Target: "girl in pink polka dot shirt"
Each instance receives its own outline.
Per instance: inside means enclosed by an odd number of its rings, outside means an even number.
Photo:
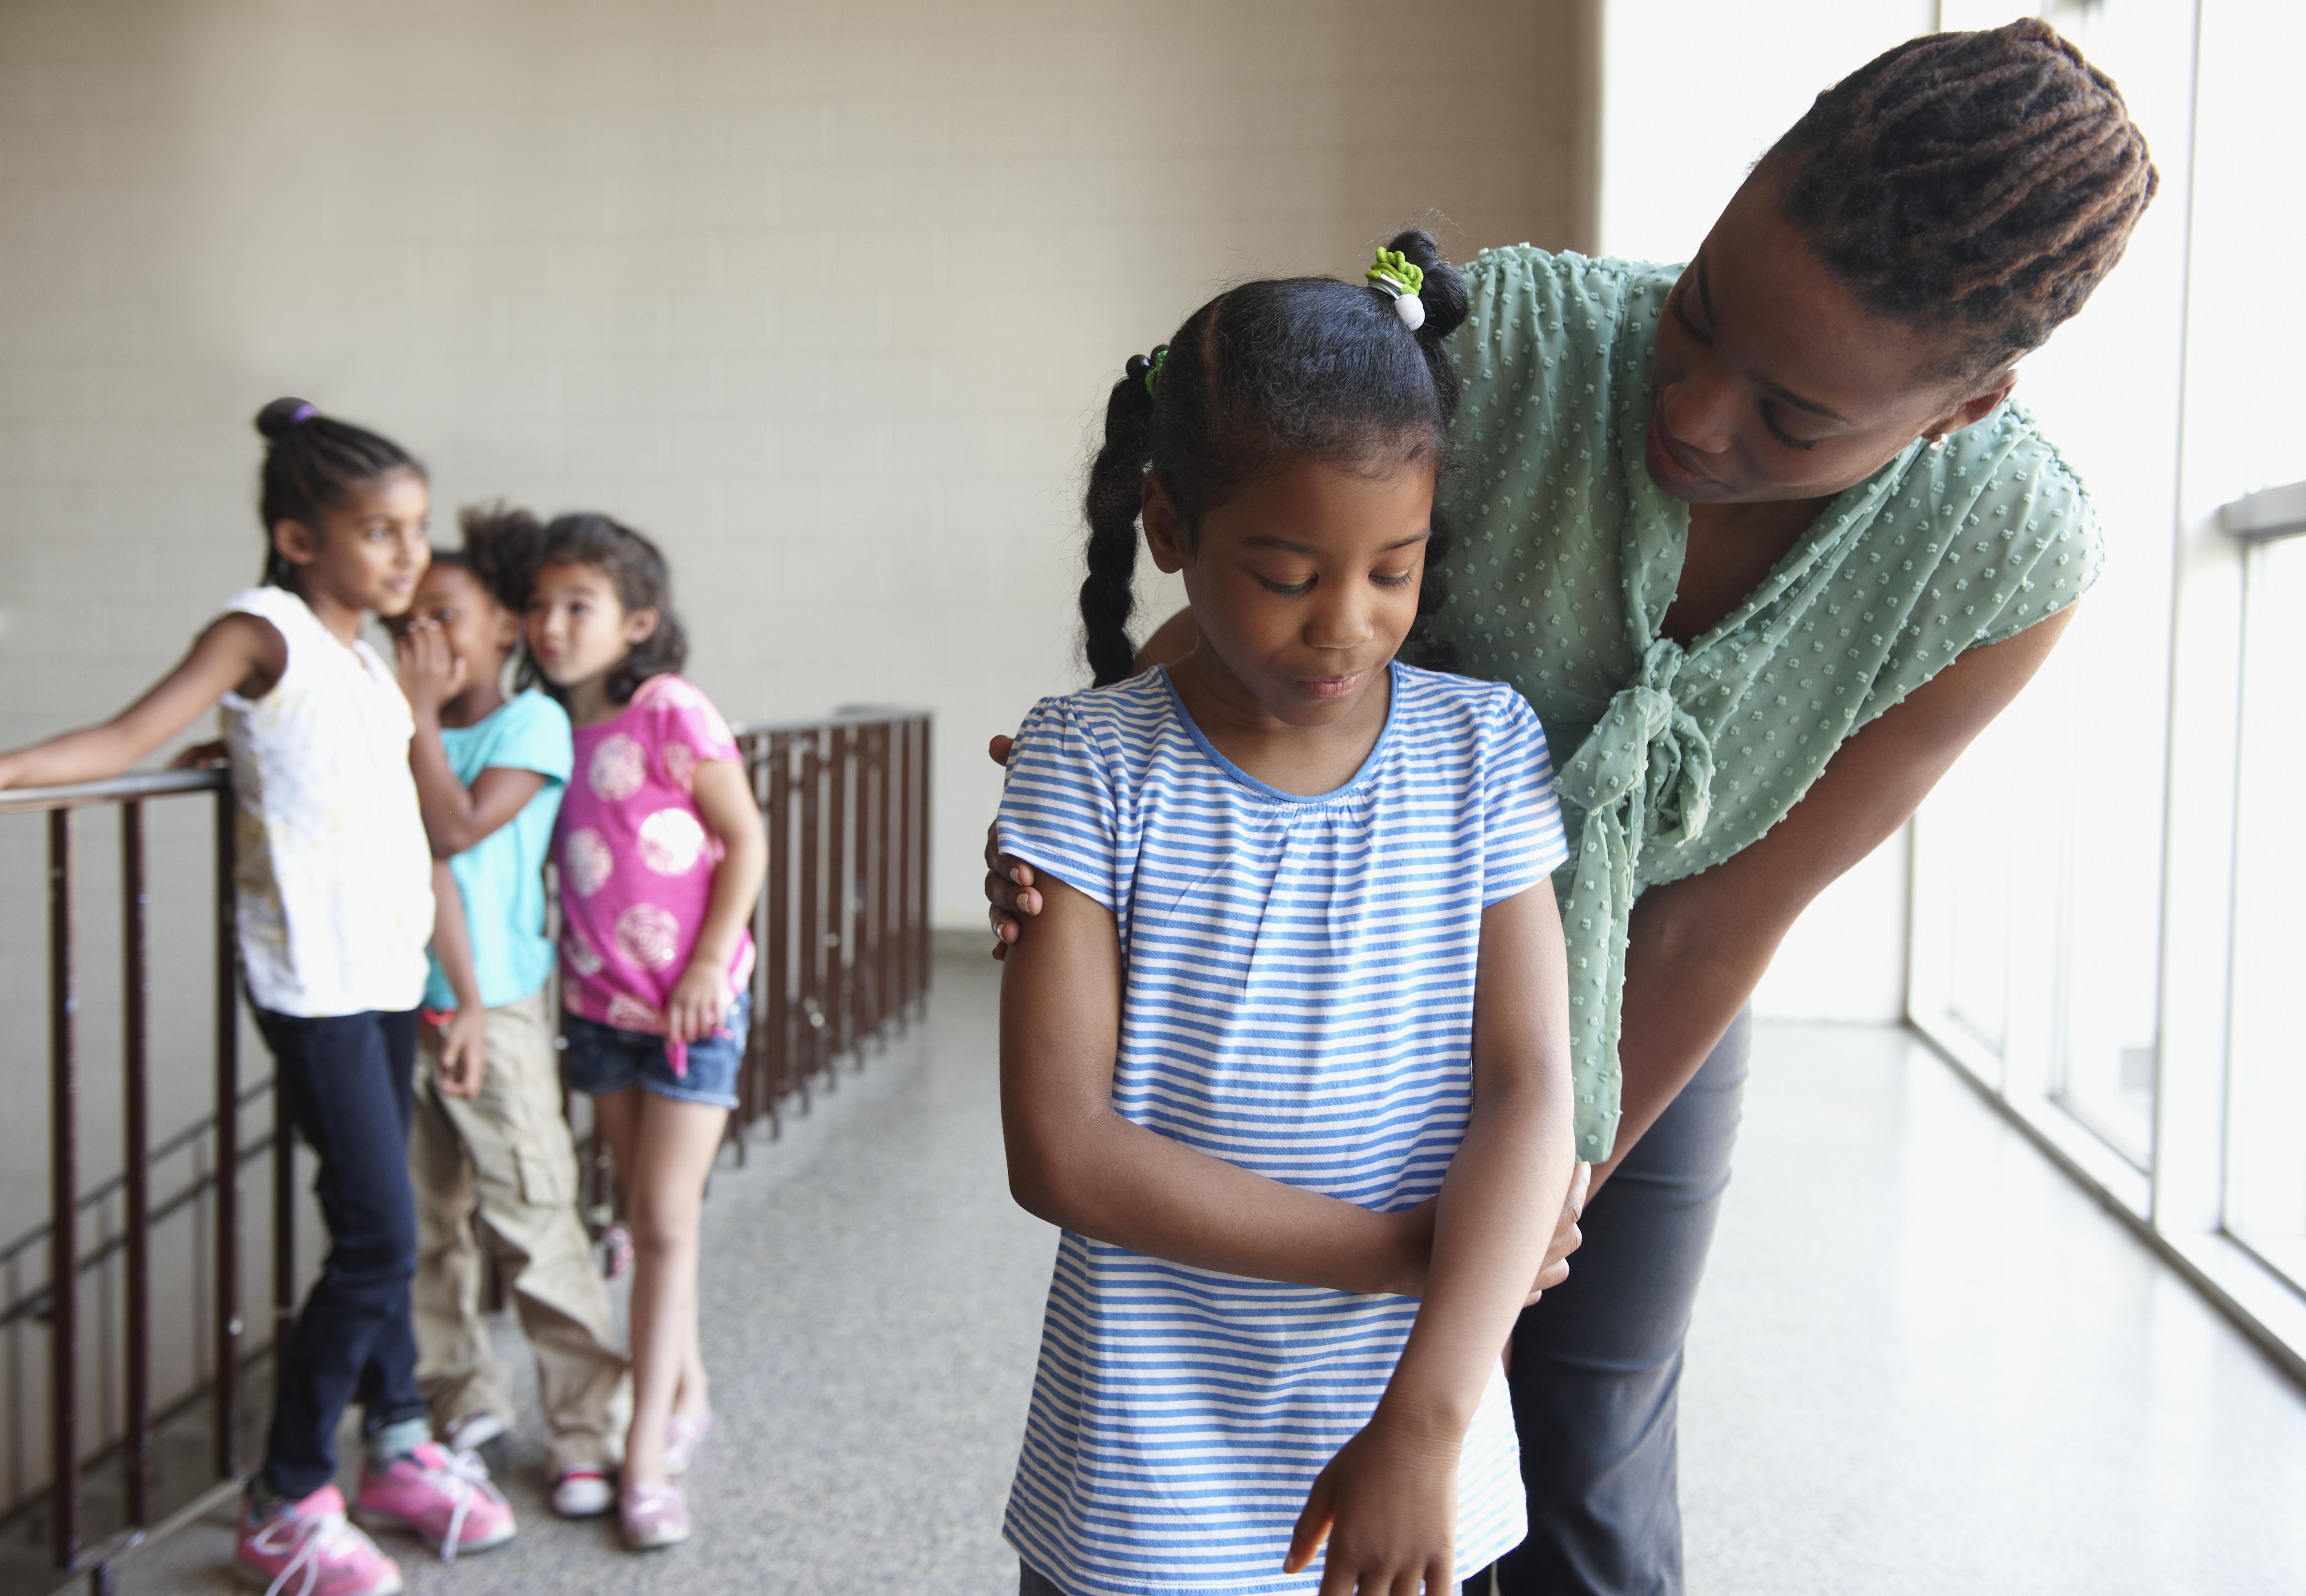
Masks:
[[[529,655],[574,725],[575,764],[554,836],[562,916],[561,974],[570,1081],[594,1097],[597,1122],[616,1164],[636,1251],[631,1319],[634,1404],[619,1497],[625,1540],[635,1549],[670,1545],[689,1535],[688,1506],[673,1481],[712,1422],[696,1312],[698,1237],[703,1190],[735,1095],[747,1025],[754,949],[747,929],[764,875],[767,849],[755,796],[727,723],[703,694],[677,673],[687,657],[662,556],[646,538],[602,515],[565,515],[548,526],[525,618]]]

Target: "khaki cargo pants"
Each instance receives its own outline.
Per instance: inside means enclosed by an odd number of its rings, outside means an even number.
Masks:
[[[474,1217],[494,1253],[537,1363],[541,1403],[551,1436],[546,1458],[550,1476],[577,1465],[612,1466],[620,1459],[630,1401],[625,1358],[614,1348],[610,1303],[576,1208],[577,1184],[573,1143],[562,1111],[554,1026],[542,993],[487,1011],[485,1070],[477,1098],[449,1097],[438,1088],[438,1032],[427,1026],[421,1034],[409,1157],[418,1203],[419,1257],[413,1293],[420,1381],[437,1433],[465,1414],[486,1409],[511,1425],[510,1370],[495,1353],[482,1308],[483,1263]]]

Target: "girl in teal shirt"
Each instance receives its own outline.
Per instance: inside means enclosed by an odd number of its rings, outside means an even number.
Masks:
[[[511,1381],[482,1310],[483,1237],[492,1250],[535,1357],[554,1510],[566,1517],[595,1515],[608,1509],[630,1404],[625,1361],[615,1346],[609,1300],[579,1212],[576,1153],[563,1111],[557,1024],[547,987],[559,956],[548,933],[543,868],[574,756],[570,721],[558,702],[533,689],[506,696],[504,671],[519,642],[530,570],[542,532],[534,516],[500,508],[465,512],[463,549],[435,553],[398,639],[400,674],[416,724],[411,755],[441,909],[425,1008],[409,1154],[419,1208],[419,1258],[414,1289],[420,1384],[439,1432],[459,1450],[489,1447],[513,1423]]]
[[[1429,573],[1427,598],[1464,670],[1511,682],[1536,708],[1557,755],[1573,856],[1557,877],[1569,960],[1580,1152],[1594,1165],[1577,1261],[1576,1277],[1522,1318],[1510,1366],[1529,1502],[1531,1538],[1497,1566],[1504,1594],[1681,1591],[1674,1411],[1682,1343],[1727,1173],[1745,1067],[1747,1001],[1788,927],[1817,892],[1891,833],[2046,658],[2102,556],[2084,489],[2011,394],[2020,357],[2043,343],[2114,264],[2157,186],[2146,144],[2114,86],[2047,25],[2029,19],[1989,32],[1926,35],[1892,50],[1828,90],[1757,166],[1687,266],[1654,266],[1521,249],[1487,252],[1467,270],[1473,311],[1456,344],[1465,388],[1439,505],[1460,541],[1445,599]],[[1029,870],[996,858],[986,885],[1004,944],[1039,906]],[[1188,614],[1149,638],[1140,662],[1174,661],[1195,645]]]

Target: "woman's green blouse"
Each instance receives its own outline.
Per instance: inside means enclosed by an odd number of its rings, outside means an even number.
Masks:
[[[1559,765],[1559,793],[1574,853],[1556,878],[1568,952],[1579,1156],[1598,1161],[1612,1148],[1619,1112],[1618,1044],[1628,917],[1640,891],[1717,866],[1768,832],[1800,798],[1842,743],[1968,648],[2004,639],[2079,598],[2100,566],[2100,537],[2082,486],[2022,408],[2011,405],[1933,448],[1916,442],[1874,475],[1833,499],[1772,574],[1716,627],[1687,649],[1659,633],[1684,561],[1688,510],[1650,481],[1644,462],[1654,329],[1679,268],[1558,255],[1525,246],[1484,252],[1467,270],[1471,316],[1453,338],[1464,388],[1440,506],[1456,538],[1439,625],[1466,673],[1511,682],[1536,709]]]

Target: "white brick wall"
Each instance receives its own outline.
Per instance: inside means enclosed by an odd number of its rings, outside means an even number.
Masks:
[[[1044,692],[1070,685],[1077,475],[1107,382],[1217,285],[1251,271],[1352,271],[1393,225],[1438,209],[1454,246],[1569,238],[1573,4],[409,4],[389,6],[19,2],[0,12],[0,742],[107,711],[163,668],[217,602],[256,570],[253,410],[289,391],[391,433],[431,463],[443,536],[457,504],[501,493],[546,511],[597,506],[636,522],[667,545],[696,644],[694,673],[734,717],[801,714],[858,698],[928,702],[941,713],[939,920],[975,920],[971,855],[996,785],[976,750]]]
[[[670,550],[699,679],[734,718],[806,715],[859,699],[927,703],[939,713],[935,915],[951,926],[981,923],[974,859],[998,784],[980,749],[1042,694],[1079,683],[1072,650],[1079,475],[1108,383],[1218,285],[1253,271],[1354,272],[1396,224],[1438,210],[1452,248],[1571,236],[1577,0],[1441,0],[1413,9],[1341,0],[764,4],[724,0],[417,0],[366,7],[256,0],[11,0],[0,23],[0,747],[111,712],[170,664],[216,604],[257,573],[254,410],[289,392],[389,432],[430,462],[442,538],[461,503],[502,495],[544,511],[599,507],[649,530]],[[202,816],[156,815],[159,1131],[199,1111],[205,1086],[172,1043],[205,1054]],[[37,823],[0,822],[0,1003],[19,1018],[0,1079],[38,1092],[45,995]],[[112,828],[97,823],[88,835],[83,1019],[88,1123],[112,1125]],[[0,1130],[0,1236],[15,1233],[12,1169],[37,1201],[38,1151]],[[90,1179],[109,1168],[108,1135],[86,1149]]]

